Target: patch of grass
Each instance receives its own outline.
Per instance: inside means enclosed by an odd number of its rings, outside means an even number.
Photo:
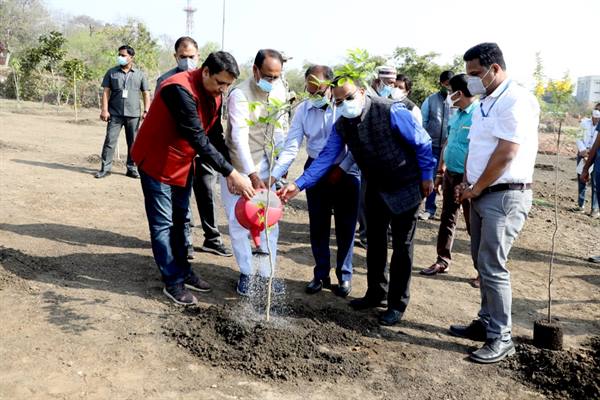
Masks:
[[[543,207],[552,207],[555,205],[547,200],[534,198],[532,202],[533,205]]]

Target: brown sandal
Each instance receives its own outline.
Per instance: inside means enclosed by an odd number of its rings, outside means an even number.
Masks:
[[[439,273],[444,273],[448,272],[448,266],[438,261],[431,265],[429,268],[421,270],[420,273],[422,275],[431,276],[435,275]]]
[[[480,288],[480,279],[479,274],[477,277],[470,280],[469,283],[473,288]]]

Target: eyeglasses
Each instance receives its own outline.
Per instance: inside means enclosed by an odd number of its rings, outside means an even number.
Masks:
[[[323,90],[318,90],[313,93],[311,93],[309,89],[306,86],[305,88],[306,92],[312,97],[325,97],[327,90],[327,88]]]
[[[334,103],[335,106],[337,107],[341,106],[343,102],[347,100],[349,101],[354,100],[358,91],[358,88],[356,88],[354,92],[351,94],[342,99],[336,99]]]
[[[281,77],[279,76],[274,76],[263,74],[262,71],[259,70],[260,77],[266,81],[270,83],[271,83],[279,79]]]

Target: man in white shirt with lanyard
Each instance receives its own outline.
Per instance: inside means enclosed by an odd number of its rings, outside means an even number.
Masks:
[[[457,201],[471,200],[471,251],[473,260],[481,279],[481,305],[478,318],[469,325],[452,325],[449,332],[453,335],[486,342],[484,346],[470,354],[471,360],[482,363],[495,363],[516,352],[511,337],[511,314],[512,298],[510,273],[506,265],[509,252],[515,239],[523,227],[532,203],[532,193],[531,186],[538,145],[539,105],[534,95],[508,78],[502,52],[496,43],[483,43],[469,49],[464,56],[468,78],[468,87],[471,94],[481,94],[480,109],[474,112],[469,138],[469,149],[466,162],[466,182],[456,188]]]
[[[581,181],[579,169],[585,164],[585,162],[590,155],[590,151],[594,143],[597,132],[597,127],[600,122],[600,110],[595,109],[592,113],[592,118],[586,118],[581,121],[580,128],[581,131],[580,136],[576,141],[578,151],[576,159],[577,164],[578,190],[578,207],[574,210],[581,212],[585,212],[586,189],[587,184]],[[596,195],[596,184],[593,173],[590,180],[591,186],[591,211],[590,215],[594,218],[599,218],[600,216],[598,202],[599,200]]]

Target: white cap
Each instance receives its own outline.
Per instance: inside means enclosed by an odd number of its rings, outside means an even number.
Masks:
[[[600,118],[600,111],[598,110],[593,110],[592,115],[593,118]]]

